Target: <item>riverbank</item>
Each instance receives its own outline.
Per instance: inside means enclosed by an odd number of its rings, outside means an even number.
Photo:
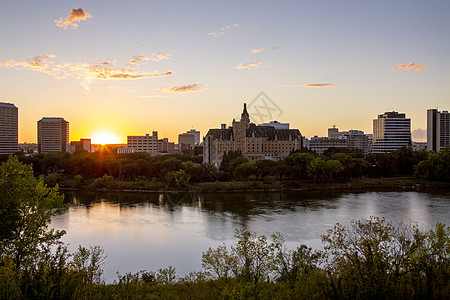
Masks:
[[[110,179],[104,179],[86,180],[82,182],[78,182],[73,179],[67,179],[58,183],[61,190],[105,191],[156,192],[233,192],[256,191],[310,191],[319,190],[342,191],[382,191],[391,190],[395,191],[404,190],[450,190],[450,183],[431,181],[414,177],[371,178],[360,178],[352,179],[346,182],[338,182],[316,183],[306,180],[261,181],[241,181],[213,182],[193,183],[182,187],[168,186],[161,182],[154,180],[150,181],[142,180],[129,181]]]

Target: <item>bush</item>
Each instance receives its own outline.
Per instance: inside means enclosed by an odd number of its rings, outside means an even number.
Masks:
[[[374,299],[385,299],[392,298],[399,299],[416,298],[420,299],[447,298],[450,294],[449,282],[450,274],[450,229],[443,224],[437,223],[435,231],[421,232],[417,226],[409,226],[401,225],[397,227],[383,219],[373,217],[367,220],[353,221],[350,229],[338,224],[322,238],[325,245],[322,255],[325,268],[331,275],[333,292],[343,298]]]

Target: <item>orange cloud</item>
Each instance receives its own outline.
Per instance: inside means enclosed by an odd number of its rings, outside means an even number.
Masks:
[[[412,71],[410,70],[418,71],[422,70],[424,67],[424,65],[422,64],[416,64],[412,62],[408,64],[401,64],[394,67],[390,70],[396,70],[401,69],[405,71]]]
[[[336,87],[340,86],[335,84],[321,83],[316,83],[312,84],[303,85],[299,84],[286,84],[281,87],[312,87],[316,88],[331,87]]]
[[[258,48],[256,49],[252,49],[251,52],[253,54],[259,53],[264,50],[262,48]]]
[[[52,55],[37,55],[39,56],[35,56],[30,62],[27,63],[32,67],[45,68],[47,65],[48,64],[52,62],[48,59],[56,56]]]
[[[140,74],[131,69],[119,68],[114,68],[104,64],[95,65],[91,66],[86,70],[86,74],[88,74],[90,78],[99,79],[138,79],[142,78],[161,77],[170,75],[173,73],[170,71],[165,73],[159,74]]]
[[[54,21],[57,26],[67,30],[68,29],[72,29],[76,30],[80,21],[85,20],[89,18],[92,18],[92,14],[87,13],[86,14],[82,8],[77,8],[79,9],[72,9],[71,13],[69,14],[67,18],[61,18],[58,20],[54,20]]]
[[[250,63],[244,64],[240,64],[234,67],[237,69],[245,69],[250,68],[254,69],[258,68],[261,63],[262,65],[262,62],[254,62]]]
[[[234,28],[240,27],[239,26],[239,24],[232,24],[234,25],[229,25],[224,27],[219,30],[221,31],[216,32],[212,32],[207,35],[210,35],[214,37],[219,37],[224,34],[225,34],[225,32]]]
[[[18,70],[26,69],[45,73],[60,79],[71,77],[81,80],[100,79],[106,80],[121,79],[134,79],[158,77],[162,77],[172,75],[171,71],[163,73],[145,73],[133,68],[119,68],[115,67],[116,61],[105,61],[95,64],[89,62],[81,63],[61,62],[59,63],[52,60],[56,56],[52,55],[38,55],[28,61],[21,61],[17,62],[13,60],[9,60],[2,63],[0,61],[0,67],[6,67]],[[136,60],[142,59],[142,56]],[[132,61],[137,58],[134,58],[129,61]]]
[[[36,71],[45,73],[53,75],[57,75],[58,71],[62,66],[58,65],[51,59],[55,57],[55,55],[38,55],[26,61],[21,61],[9,60],[4,62],[0,62],[0,67],[11,68],[18,70],[24,69]]]
[[[130,59],[129,63],[131,64],[135,64],[140,63],[140,62],[149,60],[149,58],[144,55],[139,55],[135,56],[131,59]]]
[[[152,54],[153,56],[152,61],[158,62],[160,61],[169,59],[171,55],[166,53],[163,53],[159,52],[161,53],[156,53]]]
[[[203,89],[203,85],[199,84],[190,84],[192,85],[177,86],[169,88],[165,87],[163,88],[158,89],[169,93],[180,93],[197,92]]]

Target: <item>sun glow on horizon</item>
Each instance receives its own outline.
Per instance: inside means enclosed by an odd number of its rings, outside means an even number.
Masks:
[[[92,135],[91,139],[91,143],[94,144],[103,144],[101,145],[110,144],[118,144],[122,143],[122,142],[118,135],[112,132],[108,131],[97,131]]]

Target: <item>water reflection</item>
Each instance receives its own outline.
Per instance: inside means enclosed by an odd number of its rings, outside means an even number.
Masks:
[[[450,224],[450,193],[431,193],[402,192],[345,194],[313,192],[261,193],[180,194],[172,193],[161,194],[155,193],[111,193],[71,192],[66,194],[66,200],[72,204],[66,214],[54,218],[51,226],[68,231],[63,238],[72,252],[79,245],[101,245],[108,256],[105,271],[107,279],[111,280],[115,279],[115,272],[136,272],[143,269],[152,270],[171,265],[176,267],[179,274],[184,274],[201,268],[201,252],[225,242],[229,245],[233,243],[235,229],[241,228],[267,235],[276,232],[282,233],[286,240],[288,246],[293,248],[303,243],[314,248],[322,248],[320,236],[337,223],[349,224],[352,219],[367,218],[372,215],[384,217],[395,222],[416,223],[425,228],[431,228],[436,221]]]

